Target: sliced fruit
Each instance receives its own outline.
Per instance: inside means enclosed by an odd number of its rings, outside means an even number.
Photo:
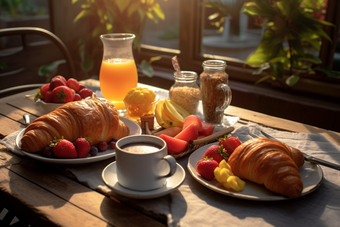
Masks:
[[[183,129],[187,127],[188,125],[193,124],[196,128],[198,132],[201,132],[203,130],[202,125],[202,123],[198,116],[194,115],[191,115],[187,117],[184,120],[183,125]]]
[[[179,114],[182,115],[183,119],[188,118],[186,117],[190,116],[190,113],[181,106],[180,105],[176,103],[171,100],[169,100],[170,104],[174,106]]]
[[[171,126],[167,124],[162,117],[162,112],[164,100],[161,100],[157,102],[155,109],[155,113],[156,119],[159,125],[164,128],[168,128]]]
[[[198,132],[196,128],[193,124],[190,124],[190,125],[183,129],[182,130],[179,134],[175,136],[175,138],[183,140],[189,142],[191,140],[196,140],[198,137]]]
[[[169,136],[174,137],[183,130],[182,129],[181,127],[169,127],[171,128],[167,128],[161,131],[157,132],[152,135],[156,136],[160,136],[162,134],[168,135]]]
[[[237,192],[240,192],[244,190],[245,182],[238,177],[236,176],[230,176],[227,181],[227,182],[230,186],[231,188]]]
[[[204,122],[202,122],[202,132],[201,130],[200,134],[207,136],[212,134],[214,130],[215,126],[212,125],[208,123]]]
[[[168,136],[164,134],[161,134],[160,137],[161,138],[167,143],[168,152],[173,153],[179,153],[183,152],[186,148],[188,144],[188,142]]]
[[[162,117],[165,123],[169,125],[171,127],[182,127],[183,123],[175,121],[174,122],[166,112],[163,106],[162,113]]]
[[[165,99],[164,102],[163,107],[163,111],[168,115],[170,119],[180,124],[183,124],[184,120],[184,118],[178,113],[176,109],[169,101],[170,100]]]

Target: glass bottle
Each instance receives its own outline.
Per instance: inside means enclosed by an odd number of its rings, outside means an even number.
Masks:
[[[122,113],[125,109],[125,105],[123,101],[126,95],[131,89],[136,87],[138,82],[138,77],[137,70],[132,50],[132,44],[135,37],[135,34],[119,33],[115,33],[111,34],[104,34],[99,37],[103,43],[104,50],[103,55],[99,78],[101,91],[104,97],[105,98],[110,101],[114,104],[117,110],[121,110]]]
[[[189,114],[193,114],[194,115],[196,113],[200,98],[201,97],[200,90],[199,86],[197,84],[197,80],[198,76],[196,72],[190,71],[181,71],[181,75],[180,75],[176,72],[175,71],[174,76],[175,82],[170,89],[169,93],[170,99],[171,100],[179,105],[189,112]]]
[[[204,117],[204,121],[211,124],[218,125],[223,125],[223,121],[224,111],[229,105],[231,101],[232,97],[231,89],[228,85],[228,75],[225,71],[226,66],[226,62],[221,60],[208,60],[203,62],[203,71],[200,76],[200,85]]]

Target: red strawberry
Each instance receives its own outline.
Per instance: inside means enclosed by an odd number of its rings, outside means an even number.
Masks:
[[[80,95],[77,93],[74,95],[74,100],[72,101],[78,101],[82,99]]]
[[[43,98],[44,99],[46,92],[50,90],[50,83],[44,85],[40,88],[40,92]]]
[[[211,158],[212,159],[206,158],[204,158],[197,163],[196,168],[196,169],[200,176],[209,181],[214,179],[214,172],[215,168],[219,166],[219,165],[216,161]]]
[[[44,102],[47,103],[53,103],[53,92],[49,90],[45,93]]]
[[[54,88],[61,86],[66,86],[66,82],[65,78],[62,77],[61,79],[61,76],[57,76],[53,78],[52,79],[50,83],[50,90],[54,90]]]
[[[65,103],[73,101],[74,97],[74,92],[69,87],[65,86],[59,86],[54,89],[52,93],[53,93],[53,102],[58,103]]]
[[[63,76],[59,75],[58,75],[53,78],[56,78],[63,80],[66,84],[67,81]]]
[[[62,140],[55,139],[54,141],[55,143],[51,146],[55,146],[53,148],[53,152],[56,157],[62,159],[68,159],[77,158],[78,155],[75,147],[72,142],[69,141],[65,139],[60,139]]]
[[[229,137],[226,137],[222,139],[220,139],[219,146],[221,146],[222,145],[223,147],[230,156],[236,148],[241,144],[240,140],[236,137],[232,137],[228,136]]]
[[[87,88],[85,85],[79,84],[79,88],[78,92],[84,88]]]
[[[78,138],[75,142],[75,146],[78,154],[78,158],[82,158],[87,157],[90,151],[91,147],[91,145],[89,141],[84,138]]]
[[[76,91],[77,93],[79,90],[79,83],[76,79],[72,78],[68,79],[67,83],[66,83],[68,87],[69,87]]]
[[[205,157],[209,158],[213,158],[213,160],[217,161],[219,163],[224,159],[222,155],[221,156],[221,152],[223,152],[223,147],[219,147],[218,145],[213,145],[209,147],[205,152],[202,158],[206,158]]]
[[[87,88],[84,88],[78,92],[83,99],[85,99],[87,97],[92,97],[93,91]]]

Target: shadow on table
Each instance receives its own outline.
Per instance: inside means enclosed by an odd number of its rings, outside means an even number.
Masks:
[[[225,220],[229,220],[234,224],[238,223],[244,225],[251,225],[251,223],[255,224],[257,222],[263,226],[267,224],[274,226],[323,226],[332,225],[339,221],[338,213],[333,213],[333,210],[340,210],[340,199],[338,195],[334,193],[340,190],[340,186],[326,179],[323,182],[317,190],[309,194],[299,198],[280,201],[250,201],[227,196],[212,191],[199,184],[190,176],[188,186],[193,194],[194,193],[196,197],[202,199],[196,203],[204,203],[206,206],[207,216],[209,216],[209,207],[213,210],[217,209],[220,215],[214,213],[214,218],[221,218],[224,216]],[[265,223],[261,223],[263,219]],[[199,216],[197,221],[199,222]]]

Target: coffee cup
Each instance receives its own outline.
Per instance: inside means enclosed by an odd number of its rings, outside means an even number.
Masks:
[[[166,141],[158,137],[150,135],[132,135],[123,138],[117,141],[115,151],[116,149],[116,156],[117,178],[119,184],[128,189],[142,191],[154,190],[164,186],[167,178],[171,176],[175,173],[177,168],[176,159],[168,154]]]

